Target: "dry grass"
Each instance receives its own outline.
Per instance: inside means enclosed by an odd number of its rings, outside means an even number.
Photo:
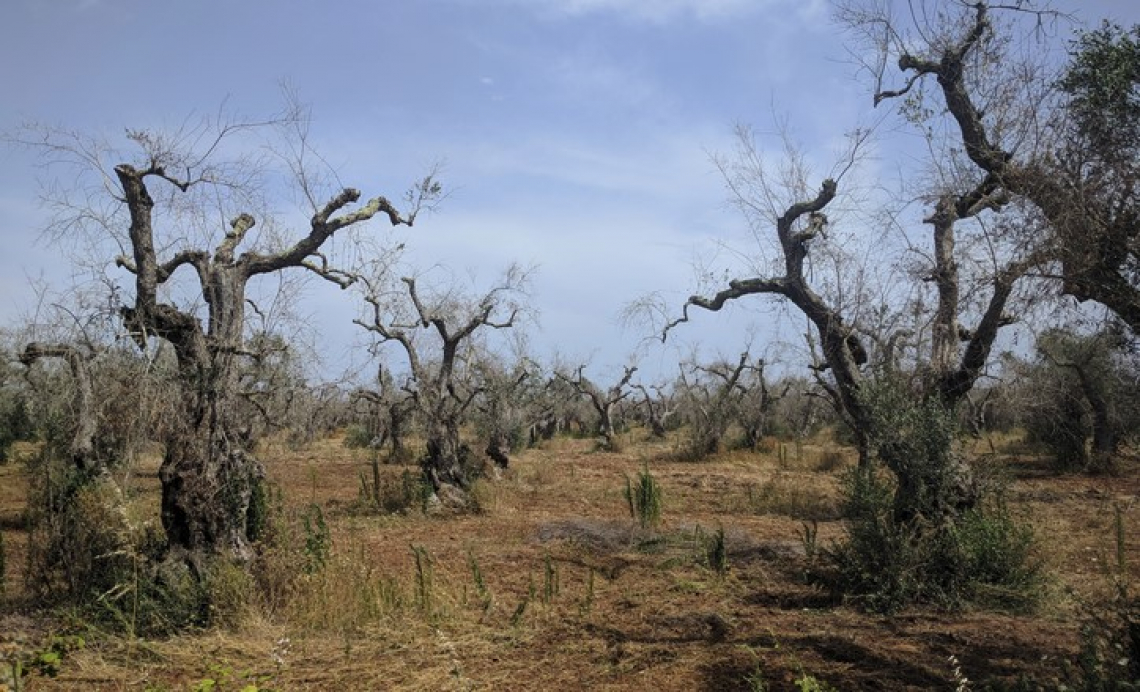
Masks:
[[[223,682],[219,689],[239,690],[247,683],[274,690],[743,690],[759,665],[772,690],[794,689],[793,680],[801,668],[840,689],[949,689],[948,656],[955,655],[971,680],[1051,672],[1076,646],[1075,618],[1063,599],[1042,617],[910,611],[891,619],[866,616],[801,583],[805,562],[798,536],[804,521],[818,520],[821,545],[842,534],[836,515],[839,473],[854,457],[823,442],[809,441],[799,451],[729,452],[698,464],[669,461],[670,443],[648,443],[632,435],[621,454],[592,452],[593,441],[557,439],[517,457],[501,478],[477,485],[480,514],[458,517],[360,514],[356,508],[360,471],[367,467],[367,451],[346,449],[334,438],[300,451],[271,445],[260,452],[291,508],[319,503],[332,531],[333,553],[327,568],[289,585],[287,597],[256,603],[235,628],[154,641],[134,641],[88,632],[89,646],[66,659],[59,679],[34,681],[38,690],[186,690],[208,677]],[[1011,503],[1034,517],[1059,586],[1089,595],[1101,587],[1103,559],[1111,549],[1111,503],[1129,503],[1128,551],[1140,555],[1137,468],[1118,478],[1046,477],[1031,463],[1012,461]],[[19,594],[23,534],[17,518],[23,499],[17,466],[0,466],[0,524],[9,552],[8,592]],[[663,488],[662,524],[653,532],[636,527],[622,495],[626,474],[635,475],[645,461]],[[18,631],[42,638],[59,620],[10,616],[0,624],[0,643]],[[723,577],[705,565],[707,539],[719,526],[724,528],[729,570]],[[155,488],[153,459],[131,473],[130,479],[152,503]],[[381,466],[394,479],[405,467]]]

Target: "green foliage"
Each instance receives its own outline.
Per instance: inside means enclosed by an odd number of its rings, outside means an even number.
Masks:
[[[871,611],[892,612],[912,603],[923,602],[954,608],[970,603],[1014,610],[1030,609],[1038,596],[1042,578],[1041,565],[1032,556],[1033,533],[1028,526],[1018,521],[1000,498],[965,511],[953,521],[935,524],[919,521],[900,521],[895,518],[890,481],[882,474],[870,469],[854,469],[845,480],[847,522],[845,540],[822,553],[832,569],[831,573],[813,573],[814,577],[853,597]]]
[[[560,579],[557,567],[554,563],[548,550],[544,555],[543,603],[547,605],[551,604],[558,595],[560,590]]]
[[[215,663],[209,666],[207,675],[201,679],[189,689],[193,692],[269,692],[271,688],[266,685],[272,680],[272,676],[265,674],[258,674],[251,670],[235,670],[232,665]]]
[[[40,603],[77,605],[97,603],[104,594],[118,593],[123,585],[133,583],[135,579],[136,535],[123,510],[123,501],[116,487],[108,479],[91,479],[67,462],[45,455],[29,461],[30,488],[27,515],[29,531],[27,585]]]
[[[1112,471],[1118,443],[1140,422],[1140,402],[1133,386],[1127,384],[1135,379],[1135,363],[1130,365],[1124,357],[1129,342],[1116,328],[1107,328],[1095,333],[1082,335],[1061,329],[1049,330],[1039,336],[1036,344],[1037,356],[1035,362],[1023,366],[1022,386],[1030,392],[1024,423],[1027,442],[1050,454],[1058,471]]]
[[[268,530],[271,509],[268,484],[265,479],[258,477],[251,478],[250,489],[251,493],[246,516],[246,534],[251,542],[257,542],[265,536]]]
[[[1127,158],[1134,155],[1140,140],[1140,25],[1127,30],[1106,20],[1099,29],[1082,32],[1072,44],[1070,50],[1070,64],[1057,86],[1071,98],[1068,107],[1073,117],[1077,131],[1090,146],[1091,151],[1102,156]]]
[[[85,648],[85,639],[76,635],[54,636],[48,638],[43,644],[33,647],[16,647],[6,651],[6,655],[0,662],[0,690],[10,690],[17,692],[24,689],[24,680],[33,674],[43,677],[56,678],[61,670],[63,661],[67,654]]]
[[[806,672],[800,671],[799,675],[794,681],[795,686],[799,692],[835,692],[835,688],[825,682]]]
[[[342,444],[349,449],[357,449],[368,448],[376,437],[374,433],[365,426],[357,424],[347,426]]]
[[[827,521],[837,519],[840,511],[833,499],[821,488],[802,482],[802,477],[789,475],[779,472],[757,485],[750,483],[745,486],[747,509],[758,514],[772,514],[813,521]]]
[[[591,612],[595,598],[595,570],[591,567],[588,572],[587,576],[585,593],[579,608],[580,613],[584,616]]]
[[[6,597],[6,549],[2,531],[0,531],[0,603],[1,605]]]
[[[34,439],[34,426],[29,413],[26,398],[21,392],[9,391],[0,381],[0,464],[6,463],[9,459],[9,452],[13,442],[25,440]]]
[[[918,394],[901,378],[881,377],[864,384],[858,395],[868,418],[866,431],[871,453],[893,473],[896,481],[894,489],[894,511],[896,519],[902,520],[920,517],[938,523],[945,517],[951,520],[959,508],[973,503],[968,472],[960,458],[956,444],[959,431],[957,416],[935,397],[925,397]]]
[[[468,565],[471,572],[475,589],[481,605],[481,609],[485,612],[489,610],[493,602],[493,596],[486,583],[480,566],[473,553],[469,550],[468,555]]]
[[[413,508],[426,512],[433,490],[430,482],[422,472],[414,472],[406,468],[397,479],[380,473],[378,454],[371,457],[369,472],[361,472],[358,494],[359,505],[369,511],[391,514],[407,512]]]
[[[705,544],[705,562],[716,574],[722,577],[728,573],[730,567],[727,552],[725,541],[725,533],[722,525],[707,540]]]
[[[331,552],[331,534],[319,505],[314,503],[309,505],[302,515],[302,526],[304,534],[304,554],[306,558],[306,572],[311,574],[321,571],[327,565]]]
[[[627,474],[624,494],[631,516],[638,520],[640,526],[644,529],[657,526],[660,522],[662,509],[662,493],[659,485],[645,464],[634,482]]]

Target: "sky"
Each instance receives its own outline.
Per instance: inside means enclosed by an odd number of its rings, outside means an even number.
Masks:
[[[531,299],[539,316],[528,340],[538,356],[585,364],[603,379],[635,359],[649,378],[670,372],[691,349],[734,357],[752,334],[760,351],[783,314],[743,308],[694,320],[665,345],[648,345],[646,328],[623,327],[618,316],[627,303],[654,291],[679,308],[695,286],[695,266],[715,267],[733,241],[748,235],[743,220],[725,201],[727,192],[709,155],[732,150],[734,125],[747,122],[764,134],[784,119],[811,159],[826,162],[847,130],[875,118],[868,84],[853,77],[856,70],[825,0],[352,0],[319,3],[294,0],[155,2],[146,0],[5,0],[0,6],[0,132],[33,121],[120,138],[125,127],[164,129],[221,106],[255,118],[281,110],[283,82],[312,108],[311,142],[347,185],[394,198],[439,162],[448,195],[439,209],[402,234],[410,262],[426,268],[437,264],[484,287],[512,262],[536,266]],[[0,147],[0,326],[24,321],[36,303],[36,280],[64,290],[71,274],[65,249],[41,236],[47,213],[39,204],[37,182],[51,177],[32,151]],[[328,374],[362,366],[361,332],[351,324],[359,304],[330,286],[312,285],[299,309]],[[1123,24],[1140,23],[1140,4],[1132,0],[1065,0],[1055,4],[1091,23],[1108,16]]]

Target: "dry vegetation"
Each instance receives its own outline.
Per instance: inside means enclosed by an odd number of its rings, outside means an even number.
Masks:
[[[7,548],[9,609],[0,626],[0,646],[25,648],[59,633],[83,635],[86,647],[67,654],[55,679],[32,675],[27,689],[520,690],[598,689],[707,690],[795,689],[806,674],[837,689],[954,689],[951,655],[974,682],[1058,677],[1078,648],[1078,603],[1102,596],[1109,584],[1105,567],[1115,550],[1112,506],[1124,507],[1127,555],[1140,555],[1140,532],[1135,528],[1140,487],[1134,462],[1118,477],[1057,476],[1032,460],[999,453],[980,460],[1010,474],[1010,503],[1031,518],[1052,577],[1044,607],[1034,614],[953,613],[914,608],[892,617],[870,616],[805,583],[804,523],[818,522],[818,545],[840,536],[839,477],[854,458],[823,439],[799,446],[772,442],[762,453],[728,452],[700,464],[676,461],[672,442],[646,442],[638,432],[625,436],[623,453],[596,452],[589,440],[557,439],[519,456],[501,478],[475,486],[482,513],[462,516],[362,514],[357,508],[361,472],[368,469],[368,451],[347,449],[335,438],[296,452],[283,445],[264,445],[260,452],[283,495],[295,540],[305,543],[296,516],[313,502],[323,508],[333,544],[325,567],[267,594],[233,618],[233,626],[159,640],[134,639],[100,631],[85,621],[20,613],[24,554],[22,465],[0,466],[0,525]],[[663,516],[657,530],[638,528],[623,496],[626,481],[647,463],[663,491]],[[124,482],[136,490],[141,517],[157,502],[156,461],[132,470]],[[710,546],[722,528],[729,570],[721,575],[710,560]],[[380,471],[396,485],[406,467],[383,465]],[[1011,441],[996,440],[996,450],[1017,449]],[[1131,578],[1140,581],[1140,560],[1133,560]]]

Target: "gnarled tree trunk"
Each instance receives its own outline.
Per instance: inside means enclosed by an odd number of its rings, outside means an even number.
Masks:
[[[130,215],[131,258],[119,257],[118,264],[135,275],[135,305],[122,308],[122,319],[142,349],[155,337],[172,343],[177,358],[180,402],[159,473],[162,484],[162,521],[173,556],[195,565],[205,557],[218,554],[248,562],[259,526],[256,500],[263,475],[262,466],[250,452],[249,433],[240,416],[238,369],[244,350],[246,287],[252,277],[299,266],[346,287],[349,281],[345,276],[329,269],[317,251],[338,230],[384,212],[393,224],[411,224],[413,216],[404,220],[384,197],[375,198],[360,209],[333,217],[361,196],[355,189],[345,189],[311,217],[309,234],[284,251],[267,255],[249,251],[235,258],[235,251],[255,223],[253,216],[240,213],[213,254],[198,250],[181,251],[163,263],[157,258],[152,213],[154,202],[147,187],[148,180],[164,180],[184,192],[194,183],[175,179],[154,162],[143,170],[124,164],[115,168]],[[185,264],[194,268],[207,309],[206,326],[196,314],[159,301],[158,288]],[[428,180],[419,189],[433,190]]]

